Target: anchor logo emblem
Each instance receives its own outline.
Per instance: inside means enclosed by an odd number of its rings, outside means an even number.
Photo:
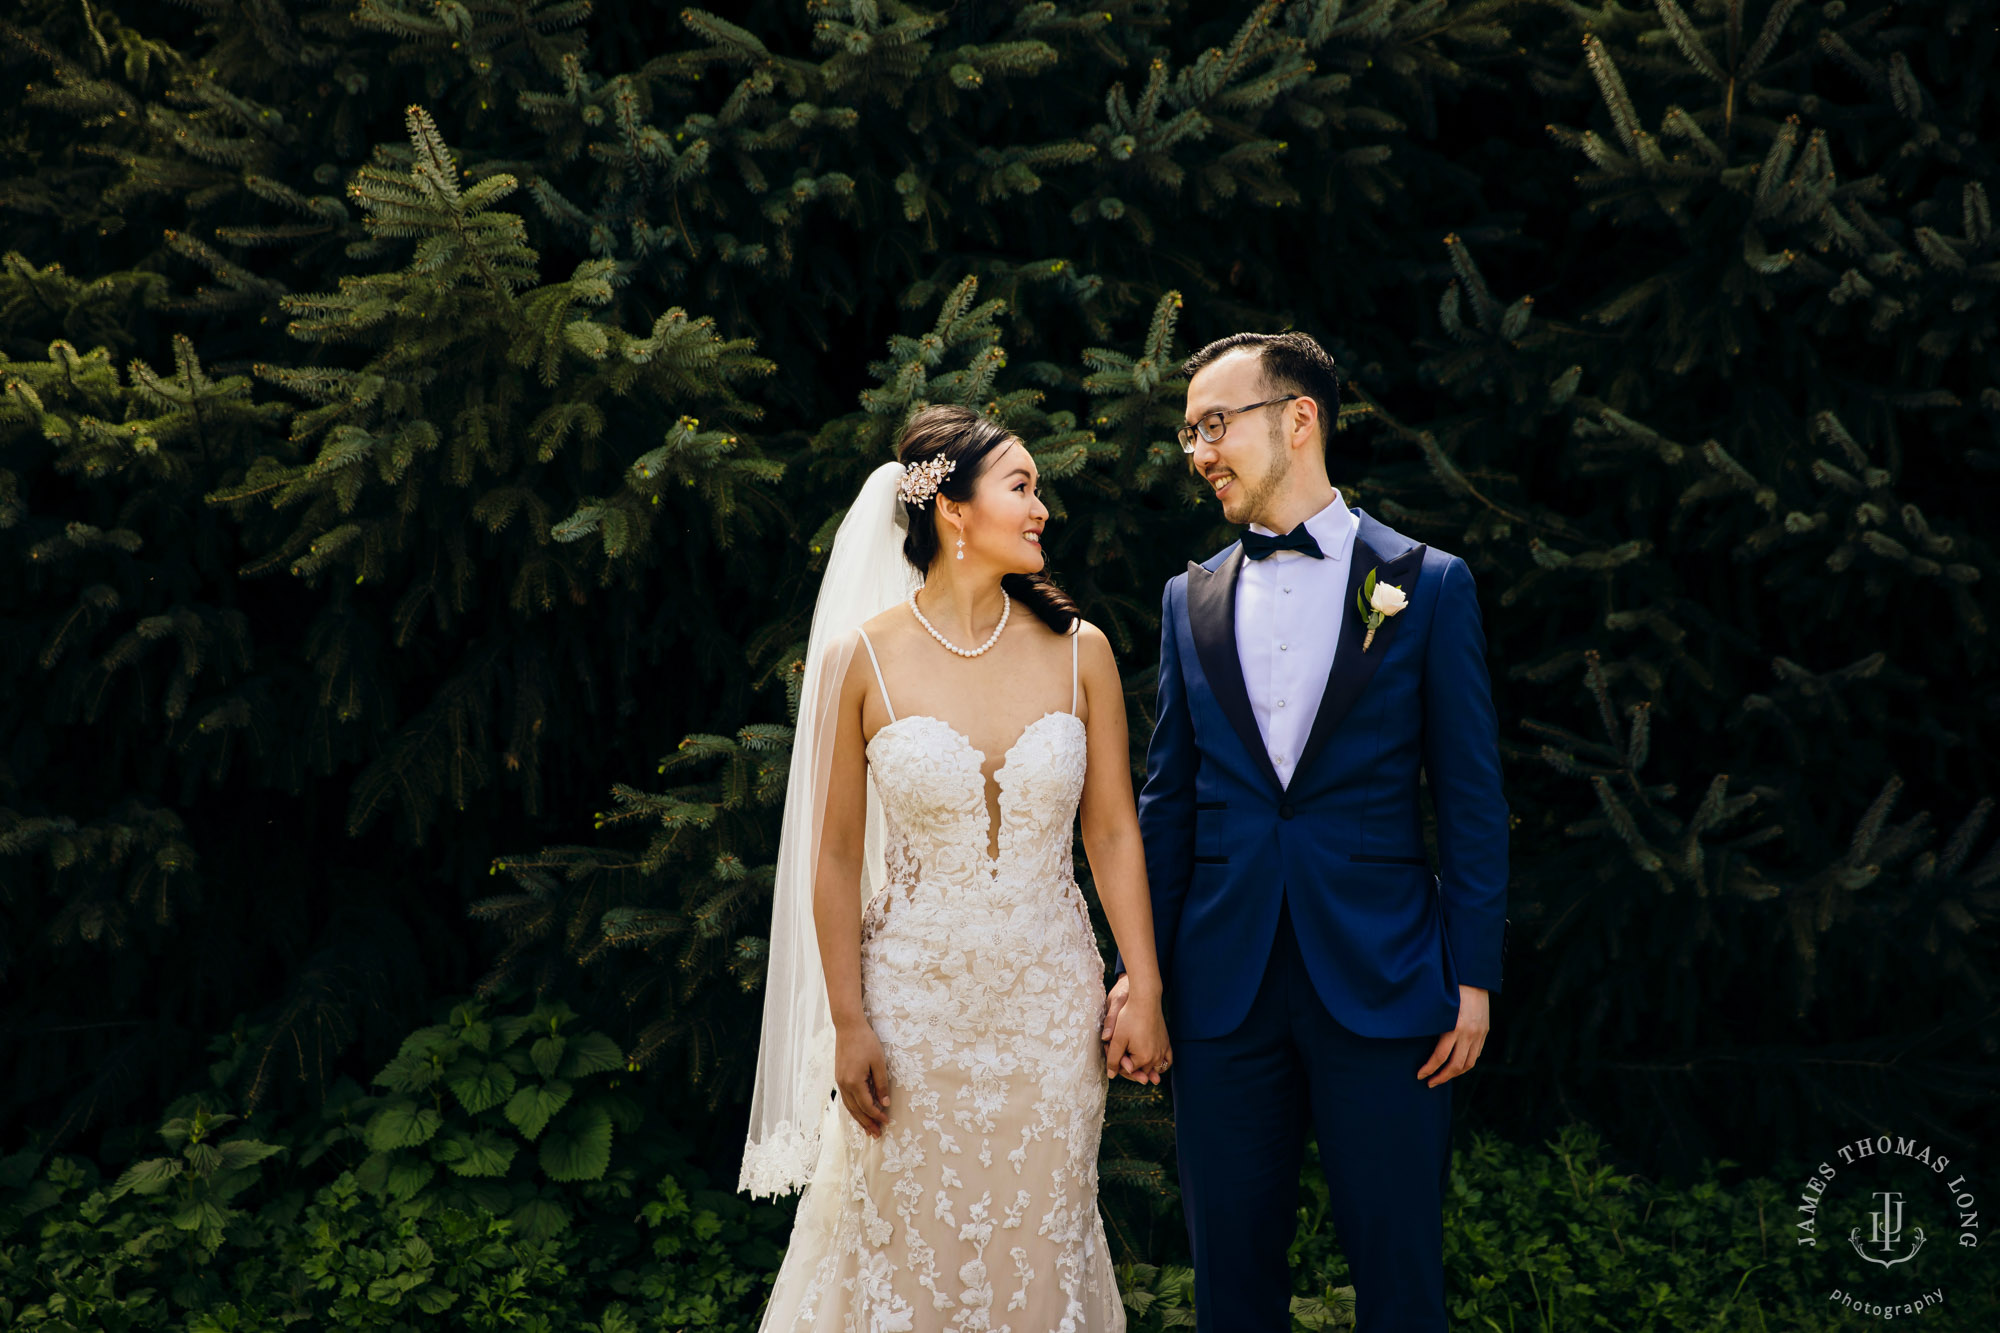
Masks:
[[[1921,1227],[1912,1227],[1913,1242],[1907,1252],[1890,1257],[1901,1241],[1904,1230],[1903,1221],[1904,1209],[1903,1194],[1897,1191],[1879,1191],[1874,1195],[1881,1203],[1880,1208],[1870,1213],[1871,1225],[1869,1240],[1865,1244],[1879,1250],[1881,1255],[1871,1254],[1862,1241],[1859,1227],[1852,1228],[1850,1240],[1857,1254],[1868,1262],[1888,1267],[1908,1261],[1921,1249],[1926,1237]]]

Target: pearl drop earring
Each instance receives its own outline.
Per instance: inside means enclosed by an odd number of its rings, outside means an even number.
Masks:
[[[965,541],[961,534],[957,541],[957,547],[956,558],[962,561],[965,557],[964,551]]]

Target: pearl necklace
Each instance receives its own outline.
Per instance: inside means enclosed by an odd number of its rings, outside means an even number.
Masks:
[[[917,620],[939,644],[961,657],[971,658],[983,655],[995,645],[1006,627],[1011,611],[1011,600],[1003,587],[1003,611],[998,623],[989,638],[979,648],[970,650],[959,647],[947,639],[925,616],[918,605],[915,591],[911,595],[908,603]]]

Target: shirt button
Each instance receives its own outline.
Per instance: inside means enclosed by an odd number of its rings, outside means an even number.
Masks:
[[[1285,594],[1289,594],[1292,590],[1290,586],[1284,586],[1282,590]]]
[[[1280,643],[1279,646],[1280,651],[1288,651],[1288,643]]]
[[[1282,699],[1276,700],[1276,707],[1281,708],[1286,707],[1286,701]]]

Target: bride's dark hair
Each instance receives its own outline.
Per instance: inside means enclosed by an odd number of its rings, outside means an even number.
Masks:
[[[903,429],[896,455],[906,467],[940,457],[951,459],[955,465],[939,489],[939,494],[956,502],[970,501],[978,480],[996,451],[1019,438],[989,419],[962,406],[932,405],[914,413]],[[1080,617],[1078,606],[1043,572],[1028,574],[1003,575],[1002,588],[1058,634],[1069,634]],[[931,501],[921,508],[904,501],[909,524],[903,544],[904,555],[919,572],[927,574],[940,553],[940,542]]]

